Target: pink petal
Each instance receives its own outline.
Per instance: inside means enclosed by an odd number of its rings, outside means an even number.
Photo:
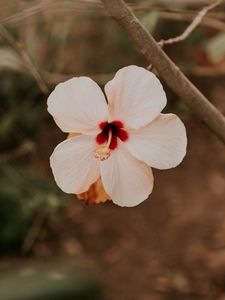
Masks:
[[[152,167],[159,169],[165,169],[172,168],[178,165],[183,159],[186,153],[187,140],[185,127],[181,120],[177,116],[173,114],[161,114],[146,127],[141,128],[137,130],[133,130],[129,131],[129,140],[124,144],[129,151],[133,155],[138,159],[143,161]]]
[[[50,163],[54,176],[55,180],[57,184],[64,192],[69,193],[78,194],[87,191],[90,185],[96,181],[100,177],[99,170],[99,162],[94,158],[93,153],[95,146],[95,141],[93,137],[87,136],[82,135],[77,137],[66,140],[59,144],[55,149],[53,153],[50,158]]]
[[[118,71],[113,79],[106,84],[105,89],[109,104],[110,116],[112,120],[118,120],[123,121],[126,127],[136,129],[146,125],[156,117],[162,110],[165,106],[167,101],[165,93],[160,82],[153,73],[143,68],[135,66],[130,66],[122,68]]]
[[[108,119],[108,107],[103,93],[98,85],[94,81],[87,77],[76,77],[78,78],[73,78],[65,82],[58,84],[55,89],[50,95],[48,99],[48,110],[61,130],[65,132],[76,132],[90,134],[96,134],[99,130],[98,126],[100,122]]]
[[[152,173],[151,168],[144,163],[134,158],[120,143],[119,148],[113,151],[111,155],[107,160],[100,163],[100,171],[103,185],[107,193],[112,197],[112,201],[116,204],[120,206],[132,207],[137,205],[144,201],[152,191],[153,187],[153,177]]]

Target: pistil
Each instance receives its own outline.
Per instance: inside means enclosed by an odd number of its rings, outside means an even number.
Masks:
[[[109,147],[111,143],[112,139],[112,129],[109,129],[108,136],[108,140],[106,144],[101,146],[96,149],[95,149],[94,153],[94,157],[97,159],[100,159],[102,161],[106,160],[110,157],[111,151]]]
[[[110,145],[112,140],[112,130],[110,127],[108,135],[108,140],[106,145],[105,146],[109,148]]]

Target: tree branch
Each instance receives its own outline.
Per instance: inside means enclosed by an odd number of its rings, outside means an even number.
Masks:
[[[111,16],[122,26],[134,42],[138,51],[144,55],[148,62],[154,66],[160,75],[168,85],[187,105],[218,137],[225,145],[225,118],[189,80],[175,64],[170,59],[165,53],[146,29],[141,24],[123,0],[101,0],[109,14]]]
[[[13,150],[10,152],[4,153],[0,153],[0,164],[3,163],[22,157],[30,153],[34,152],[35,148],[35,146],[31,141],[30,143],[29,141],[24,143],[17,148]]]
[[[160,11],[159,14],[160,17],[164,19],[175,20],[183,22],[186,21],[190,21],[192,22],[195,17],[195,14],[192,13],[174,12]],[[216,17],[205,16],[202,20],[200,25],[207,27],[212,28],[219,31],[225,31],[225,24],[224,22],[220,20],[215,18]]]
[[[189,36],[196,28],[202,21],[204,17],[209,11],[213,9],[217,6],[221,4],[224,1],[222,0],[217,0],[217,1],[205,7],[199,11],[199,12],[190,24],[184,31],[181,35],[165,40],[162,39],[162,40],[157,43],[162,47],[165,45],[177,43],[183,41],[189,37]]]

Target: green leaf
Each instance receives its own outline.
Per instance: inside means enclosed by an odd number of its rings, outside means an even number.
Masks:
[[[152,12],[146,14],[140,18],[141,23],[145,26],[150,33],[154,33],[153,32],[158,22],[159,18],[159,14],[157,10],[155,10],[151,11]]]
[[[0,69],[9,69],[13,71],[24,72],[26,71],[24,65],[19,57],[15,51],[7,47],[1,47],[0,50]]]
[[[225,57],[225,34],[224,32],[217,35],[208,41],[205,47],[208,56],[212,62],[216,64],[222,61]]]

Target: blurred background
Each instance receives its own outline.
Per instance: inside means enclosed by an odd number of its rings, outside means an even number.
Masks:
[[[174,169],[163,171],[154,170],[155,188],[149,199],[136,208],[120,208],[110,202],[98,205],[88,205],[74,196],[64,194],[56,187],[49,165],[49,157],[56,145],[66,137],[55,124],[46,109],[46,99],[56,84],[74,76],[84,75],[96,80],[102,88],[120,67],[132,64],[148,67],[146,61],[136,51],[134,46],[120,27],[106,15],[100,1],[90,0],[18,0],[0,0],[0,300],[68,300],[72,299],[139,300],[213,299],[225,300],[225,158],[224,145],[200,122],[163,82],[169,99],[165,112],[175,112],[184,121],[188,134],[188,153],[182,164]],[[225,7],[223,3],[216,9],[208,13],[199,27],[184,42],[163,47],[168,54],[184,72],[221,112],[225,114]],[[136,15],[157,40],[170,38],[181,34],[201,8],[213,1],[199,0],[161,0],[141,1],[129,2]]]

